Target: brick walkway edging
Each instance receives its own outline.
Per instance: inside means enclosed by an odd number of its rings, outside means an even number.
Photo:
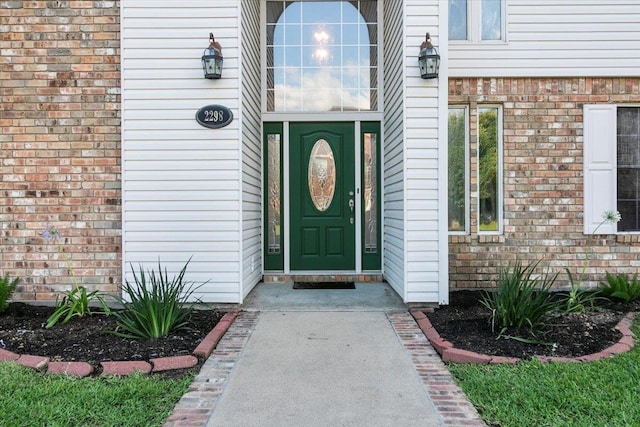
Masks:
[[[101,375],[111,375],[124,376],[139,372],[146,374],[170,370],[191,368],[197,365],[199,361],[198,357],[207,359],[239,313],[239,309],[232,309],[227,312],[190,355],[153,358],[148,361],[105,361],[100,363],[103,370]],[[63,374],[80,377],[86,377],[93,373],[93,366],[86,362],[51,362],[48,357],[25,354],[19,354],[6,350],[0,349],[0,362],[11,361],[24,366],[51,374]]]
[[[388,318],[401,342],[410,356],[416,370],[428,395],[433,403],[441,418],[443,425],[447,427],[486,427],[486,423],[482,419],[478,412],[461,389],[454,381],[439,355],[422,332],[414,319],[408,311],[387,313]]]
[[[255,329],[259,318],[260,311],[241,311],[238,315],[194,379],[188,390],[177,403],[163,427],[202,427],[206,424],[229,380],[230,376],[239,360],[242,352],[249,338]]]
[[[487,364],[496,364],[501,363],[516,364],[523,359],[512,357],[492,356],[455,348],[451,342],[444,340],[433,326],[424,312],[420,311],[412,311],[411,313],[419,327],[445,362]],[[589,362],[609,357],[629,351],[634,345],[633,333],[631,331],[631,327],[635,314],[634,312],[630,312],[622,318],[615,328],[621,332],[623,336],[617,343],[599,352],[588,355],[573,357],[536,356],[537,359],[544,363],[549,362]]]

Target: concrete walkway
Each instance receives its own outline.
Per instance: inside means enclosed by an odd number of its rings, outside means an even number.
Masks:
[[[288,313],[271,312],[262,314],[255,330],[245,349],[239,364],[207,425],[212,426],[371,426],[441,426],[442,422],[432,402],[427,399],[422,385],[409,357],[400,343],[384,313],[377,312],[355,313],[334,312]]]
[[[176,406],[165,426],[484,426],[476,411],[453,381],[441,360],[395,293],[385,284],[357,284],[357,291],[329,291],[297,290],[287,297],[291,284],[266,284],[258,287],[252,297],[199,373],[189,391]],[[375,304],[362,301],[355,303],[363,295],[377,295]],[[345,306],[336,312],[336,300]],[[354,297],[351,305],[344,302]]]

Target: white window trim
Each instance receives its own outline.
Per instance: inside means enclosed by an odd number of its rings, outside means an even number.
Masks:
[[[479,187],[480,183],[479,133],[479,113],[481,109],[489,109],[494,108],[498,110],[497,137],[498,162],[497,169],[497,193],[496,197],[498,206],[496,210],[499,221],[497,230],[480,231],[480,192],[479,188],[476,189],[477,197],[476,196],[477,228],[478,235],[502,235],[504,231],[504,217],[503,166],[503,110],[501,105],[491,104],[478,104],[476,111],[476,121],[478,128],[476,138],[477,150],[478,154],[476,158],[477,166],[476,182]]]
[[[465,212],[464,214],[465,226],[464,230],[458,231],[454,231],[448,230],[449,235],[469,235],[470,225],[470,167],[469,126],[469,106],[465,105],[449,105],[448,111],[453,109],[464,110],[465,118],[465,140],[464,144],[465,152],[464,156],[465,160],[464,164],[465,166],[465,175],[464,179],[465,187]]]

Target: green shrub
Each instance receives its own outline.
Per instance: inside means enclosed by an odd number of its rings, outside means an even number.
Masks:
[[[167,336],[172,331],[186,328],[187,322],[193,308],[185,306],[188,299],[198,287],[194,287],[192,283],[185,282],[184,278],[190,258],[179,273],[170,280],[166,269],[162,270],[159,260],[158,265],[158,272],[151,270],[146,273],[140,265],[139,274],[132,268],[135,285],[126,280],[123,289],[129,297],[130,302],[124,298],[118,298],[124,306],[124,310],[111,312],[118,319],[116,331],[112,332],[119,336],[137,339],[154,339]]]
[[[19,279],[15,277],[12,281],[6,273],[5,276],[0,278],[0,313],[4,311],[8,307],[8,302],[18,283]]]
[[[613,275],[606,271],[606,282],[601,282],[601,292],[606,296],[610,298],[622,300],[626,302],[630,302],[640,298],[640,282],[638,281],[637,274],[634,274],[633,279],[630,280],[628,276],[624,274]]]
[[[559,307],[559,303],[555,301],[549,291],[556,279],[558,274],[551,275],[546,271],[539,275],[534,276],[534,270],[540,262],[524,267],[518,260],[512,269],[509,265],[500,271],[499,281],[497,290],[490,293],[486,291],[480,302],[492,312],[492,322],[503,329],[510,327],[523,327],[534,328],[540,324],[542,316]]]

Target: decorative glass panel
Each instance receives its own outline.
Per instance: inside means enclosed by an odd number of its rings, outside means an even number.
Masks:
[[[278,254],[281,252],[280,239],[281,226],[280,221],[281,194],[280,183],[280,134],[269,134],[267,138],[268,146],[268,185],[269,202],[268,205],[268,252],[272,254]]]
[[[333,0],[317,1],[268,0],[267,8],[267,111],[313,112],[318,111],[364,111],[377,110],[377,73],[378,6],[376,0],[363,0],[341,1]]]
[[[378,249],[377,244],[377,196],[376,192],[377,184],[377,135],[374,133],[365,133],[364,136],[364,220],[364,249],[366,253],[377,253]]]
[[[336,180],[336,174],[334,154],[329,144],[324,139],[320,139],[314,145],[311,151],[308,169],[308,183],[311,199],[316,209],[322,212],[328,209],[334,197]]]

